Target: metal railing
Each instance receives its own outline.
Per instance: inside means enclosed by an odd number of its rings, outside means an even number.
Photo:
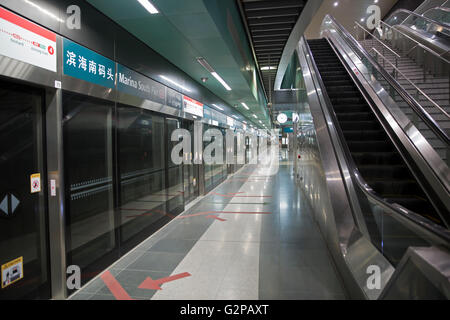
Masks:
[[[443,55],[446,53],[440,54],[425,46],[402,31],[398,29],[391,26],[383,21],[380,21],[380,26],[383,27],[383,25],[386,29],[391,30],[393,30],[398,33],[407,38],[416,44],[415,46],[408,51],[405,55],[406,56],[410,53],[411,53],[414,48],[420,47],[425,50],[429,52],[431,54],[442,60],[446,63],[450,63],[450,61],[444,58]],[[386,31],[383,31],[383,35],[386,34]]]
[[[391,17],[397,15],[401,13],[407,14],[409,16],[403,21],[405,22],[411,17],[416,17],[416,18],[424,20],[431,24],[433,24],[443,28],[444,29],[448,29],[448,26],[438,21],[436,21],[425,16],[405,9],[399,9],[392,13],[390,17],[387,19],[385,20],[390,20]],[[428,10],[426,11],[428,11],[437,8],[432,8]]]
[[[379,39],[357,22],[355,21],[356,27],[355,25],[355,30],[357,27],[364,32],[363,39],[366,39],[366,35],[367,35],[372,38],[372,41],[375,40],[382,45],[383,49],[383,55],[386,49],[393,54],[395,59],[395,64],[397,68],[398,66],[398,59],[402,58],[401,57],[400,55],[388,46],[382,41]],[[359,32],[357,32],[356,37],[358,41],[360,41]]]
[[[447,134],[423,107],[386,71],[381,66],[377,66],[378,62],[373,61],[372,57],[368,54],[364,48],[350,33],[336,21],[333,17],[329,16],[333,21],[335,25],[339,27],[338,29],[342,34],[344,38],[358,55],[364,56],[387,81],[399,94],[418,115],[426,124],[446,145],[450,145],[450,138]],[[360,54],[357,53],[359,50]]]
[[[384,70],[386,67],[386,63],[388,63],[393,69],[392,74],[393,78],[397,80],[398,82],[398,75],[401,75],[409,84],[413,86],[416,91],[416,100],[419,100],[419,96],[422,95],[427,100],[435,107],[443,113],[446,117],[450,119],[450,115],[421,89],[415,84],[405,75],[382,54],[375,48],[371,48],[369,52],[371,51],[375,52],[375,57],[378,62],[378,58],[381,57]]]

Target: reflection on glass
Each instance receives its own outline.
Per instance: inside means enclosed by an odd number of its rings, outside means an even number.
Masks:
[[[176,141],[174,142],[171,141],[171,136],[174,130],[181,128],[180,120],[171,118],[166,118],[167,138],[167,142],[168,148],[167,152],[168,156],[168,181],[167,190],[166,190],[168,199],[167,204],[167,208],[168,212],[176,214],[181,212],[184,206],[183,175],[182,165],[178,165],[174,164],[171,158],[171,152],[174,146],[176,146],[179,142]]]
[[[40,91],[20,85],[0,81],[0,176],[0,266],[23,256],[23,279],[14,282],[19,276],[19,271],[13,268],[3,274],[2,279],[4,288],[0,290],[0,299],[18,299],[37,298],[48,299],[50,295],[47,260],[45,189],[45,175],[43,163],[42,124],[42,113],[43,95]],[[30,176],[37,173],[41,173],[41,192],[30,194]]]
[[[164,161],[164,145],[161,138],[164,137],[164,118],[154,115],[149,111],[132,107],[118,106],[118,151],[120,178],[120,195],[121,229],[122,243],[151,227],[165,215],[167,196],[164,191],[165,180]]]
[[[109,102],[72,94],[66,93],[63,95],[64,115],[64,138],[67,220],[67,255],[68,265],[78,265],[82,270],[82,278],[83,282],[91,278],[90,268],[95,268],[95,264],[106,254],[112,251],[116,245],[114,229],[113,176],[112,114],[113,104]]]

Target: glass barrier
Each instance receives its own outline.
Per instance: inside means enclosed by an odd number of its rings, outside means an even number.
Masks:
[[[449,26],[450,28],[450,9],[446,8],[433,8],[424,13],[424,16],[430,19]]]
[[[386,20],[387,24],[391,26],[402,25],[408,26],[412,29],[420,32],[421,31],[435,37],[447,39],[450,35],[450,30],[445,25],[441,25],[437,19],[431,19],[425,16],[418,15],[406,10],[399,10]]]

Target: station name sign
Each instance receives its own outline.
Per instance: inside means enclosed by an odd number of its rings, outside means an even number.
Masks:
[[[115,89],[115,62],[99,54],[73,42],[67,39],[63,39],[63,58],[64,74],[76,78],[108,88]]]
[[[122,92],[145,99],[162,104],[166,104],[166,90],[165,86],[132,70],[123,66],[118,63],[118,74],[117,89]]]

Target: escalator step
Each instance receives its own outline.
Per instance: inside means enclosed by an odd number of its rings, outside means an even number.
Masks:
[[[380,180],[375,180],[365,179],[368,184],[380,195],[385,198],[401,197],[410,198],[422,193],[420,188],[415,180],[390,180],[386,179]]]
[[[389,152],[393,151],[393,148],[391,144],[387,143],[385,142],[387,141],[349,141],[347,142],[350,152],[355,153],[365,152],[374,154],[380,152]]]
[[[360,165],[358,168],[360,172],[364,178],[369,180],[388,179],[400,179],[410,175],[409,171],[407,167],[403,165],[383,165],[385,166],[377,165]]]
[[[380,124],[376,121],[340,121],[340,126],[342,130],[380,130]]]
[[[348,91],[340,90],[342,91],[334,90],[328,91],[327,89],[328,94],[330,98],[359,98],[359,96],[357,92],[355,91]],[[336,89],[338,89],[337,87]]]
[[[352,156],[355,163],[358,167],[361,165],[394,165],[401,164],[403,159],[399,156],[397,152],[380,152],[374,153],[356,152],[352,152]]]
[[[336,106],[334,107],[336,114],[341,113],[350,113],[365,112],[369,110],[371,108],[364,104],[347,104],[349,105]]]
[[[333,104],[334,105],[348,105],[361,104],[365,102],[365,100],[360,96],[355,96],[357,97],[353,97],[345,98],[346,97],[340,98],[331,98],[330,96],[331,101]]]
[[[347,141],[364,141],[368,140],[375,141],[385,141],[386,139],[386,135],[384,131],[382,130],[344,130],[343,133]]]
[[[351,92],[354,94],[359,94],[359,93],[356,88],[356,87],[349,85],[347,85],[343,83],[342,85],[336,85],[329,88],[327,90],[329,94],[336,92],[340,93],[343,92]]]

